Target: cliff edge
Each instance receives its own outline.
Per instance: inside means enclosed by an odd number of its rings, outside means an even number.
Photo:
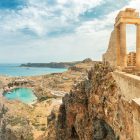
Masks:
[[[125,100],[125,97],[121,95],[121,92],[114,79],[112,75],[113,70],[107,65],[109,64],[97,63],[88,73],[87,79],[78,84],[71,90],[70,94],[65,95],[62,105],[60,107],[57,120],[55,123],[56,127],[53,136],[56,136],[50,139],[65,140],[133,140],[133,116],[131,104]],[[48,140],[50,137],[48,134]],[[52,137],[52,132],[51,135]]]

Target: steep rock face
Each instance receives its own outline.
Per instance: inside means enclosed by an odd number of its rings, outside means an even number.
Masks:
[[[111,66],[116,67],[117,65],[117,56],[116,49],[114,48],[117,48],[116,44],[117,46],[116,37],[117,37],[116,34],[115,30],[113,30],[110,36],[110,40],[109,43],[108,48],[105,54],[103,54],[103,61],[108,62],[109,62]]]
[[[133,140],[133,116],[131,111],[132,109],[130,103],[126,102],[124,97],[121,96],[119,88],[116,85],[115,81],[112,76],[112,69],[106,64],[99,63],[101,64],[96,64],[94,68],[90,71],[89,71],[87,80],[84,81],[78,84],[71,90],[70,94],[67,94],[63,99],[63,103],[60,107],[59,112],[58,119],[56,127],[56,139],[61,140],[120,140]]]

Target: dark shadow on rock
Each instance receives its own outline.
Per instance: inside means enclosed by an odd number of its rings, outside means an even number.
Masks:
[[[98,119],[97,118],[93,120],[93,140],[119,140],[119,138],[116,138],[114,131],[111,127],[111,126],[107,124],[104,120]]]
[[[71,139],[74,140],[79,140],[79,137],[76,131],[74,126],[72,126],[71,131]]]

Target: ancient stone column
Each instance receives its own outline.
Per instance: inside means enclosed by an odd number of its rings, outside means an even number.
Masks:
[[[116,51],[117,59],[116,57],[117,61],[117,66],[120,66],[120,28],[119,27],[115,27],[116,39]]]
[[[120,60],[120,66],[123,68],[127,67],[127,56],[126,43],[126,24],[125,23],[121,23],[120,26],[120,57],[121,55]]]
[[[136,44],[136,69],[140,70],[140,24],[138,24],[137,27],[137,31]]]

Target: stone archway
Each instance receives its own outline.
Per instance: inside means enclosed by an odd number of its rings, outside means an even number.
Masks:
[[[116,22],[114,26],[115,27],[116,41],[116,48],[117,54],[116,52],[117,58],[117,66],[119,66],[123,68],[127,67],[127,56],[126,39],[126,24],[132,24],[136,25],[137,30],[136,37],[136,61],[135,59],[136,63],[136,69],[140,70],[140,22],[139,13],[135,11],[135,9],[128,8],[124,11],[121,11],[116,18]]]

